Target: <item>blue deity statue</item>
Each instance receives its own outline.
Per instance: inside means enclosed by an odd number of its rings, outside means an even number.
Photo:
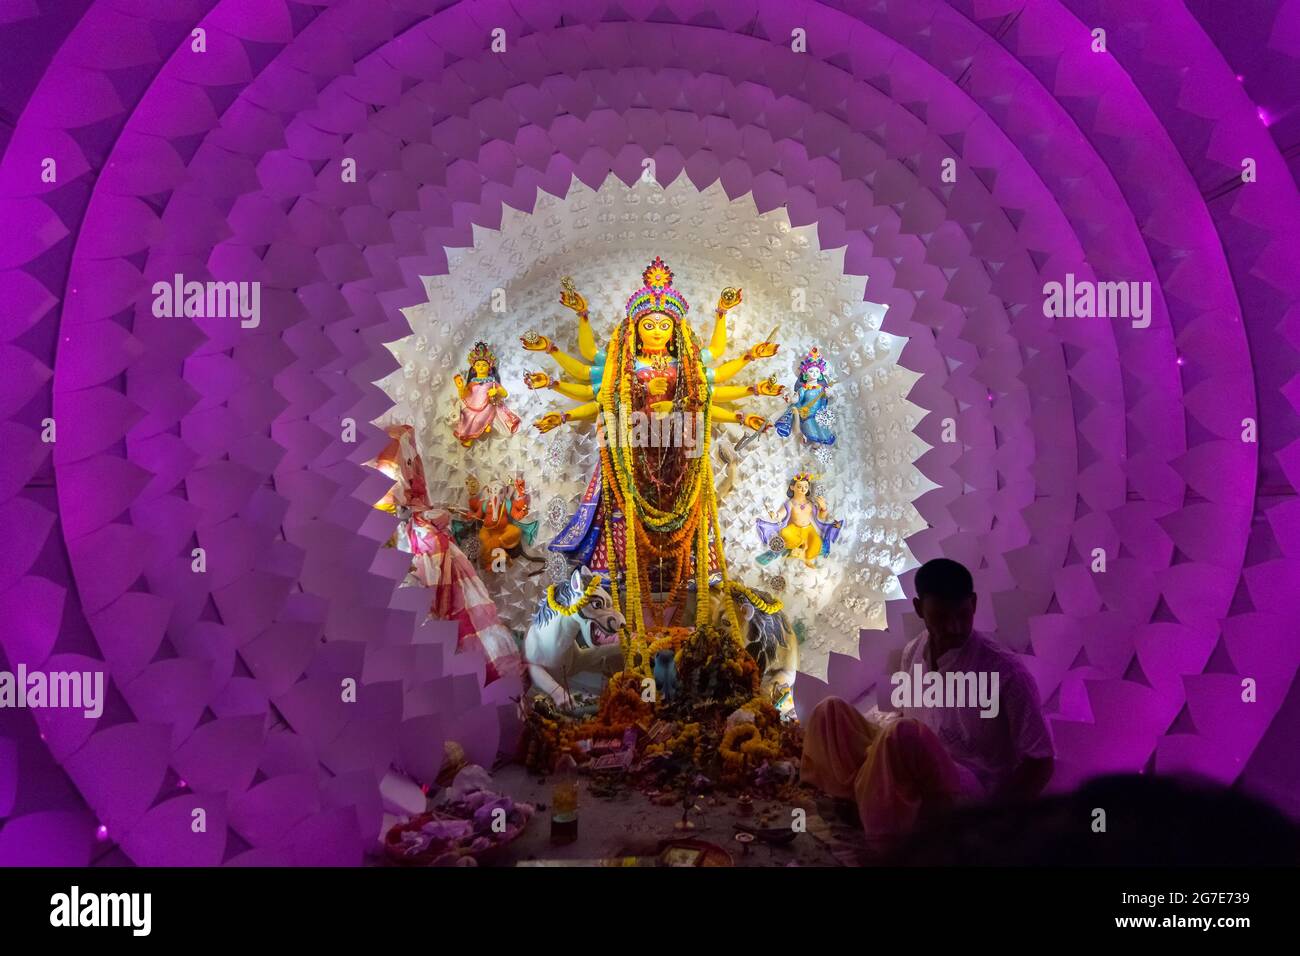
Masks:
[[[814,346],[800,364],[795,389],[795,399],[785,412],[774,424],[777,433],[783,438],[790,436],[796,421],[803,442],[829,446],[835,443],[836,437],[830,427],[830,418],[828,390],[831,383],[827,380],[827,368],[818,348]]]

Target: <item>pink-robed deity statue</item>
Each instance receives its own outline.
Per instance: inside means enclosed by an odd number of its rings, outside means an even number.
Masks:
[[[501,383],[494,354],[486,342],[476,342],[468,357],[469,367],[468,378],[456,374],[454,381],[462,407],[458,422],[454,429],[455,437],[466,447],[490,432],[494,423],[500,425],[511,434],[517,432],[521,419],[503,403],[508,394]]]

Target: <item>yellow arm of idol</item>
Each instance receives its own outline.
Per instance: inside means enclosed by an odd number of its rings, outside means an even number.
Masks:
[[[589,382],[591,373],[590,366],[560,350],[552,348],[548,353],[566,373],[581,382]]]
[[[746,386],[736,385],[715,387],[712,391],[712,402],[731,402],[754,395],[753,386]]]
[[[578,334],[578,346],[580,355],[589,363],[594,359],[597,349],[594,335],[589,322],[588,307],[587,301],[575,288],[571,278],[566,276],[561,279],[560,304],[574,312],[579,319]]]
[[[727,311],[741,304],[742,298],[742,289],[728,287],[722,290],[715,311],[715,323],[709,346],[709,351],[715,361],[720,361],[726,351],[727,337],[726,321]]]
[[[724,383],[732,378],[747,365],[750,360],[743,356],[741,356],[724,363],[714,370],[714,385]]]
[[[599,413],[600,405],[594,401],[578,406],[567,412],[549,412],[534,422],[534,426],[544,434],[568,422],[579,420],[588,420],[596,418]]]
[[[587,313],[585,311],[579,314],[578,339],[579,352],[583,359],[590,363],[594,358],[597,350],[596,341]]]
[[[726,317],[726,311],[719,309],[715,311],[716,320],[709,345],[709,350],[715,361],[720,360],[725,353],[727,340]]]
[[[758,359],[769,357],[776,354],[779,348],[778,343],[768,342],[762,342],[754,346],[739,357],[722,364],[713,370],[713,380],[714,385],[723,383],[730,379],[749,363]]]
[[[589,385],[559,381],[555,381],[550,387],[561,394],[578,401],[592,401],[595,397],[593,388]]]
[[[743,415],[729,408],[715,404],[710,404],[710,416],[714,423],[738,424],[755,431],[764,430],[768,424],[767,420],[759,416],[751,414]]]
[[[597,402],[592,401],[578,406],[564,414],[565,422],[577,420],[591,420],[596,418],[601,408]]]

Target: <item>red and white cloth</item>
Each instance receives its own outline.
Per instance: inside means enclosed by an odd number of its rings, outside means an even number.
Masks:
[[[462,650],[471,642],[478,642],[487,660],[487,682],[503,676],[518,676],[522,671],[522,661],[513,635],[500,621],[495,605],[469,559],[457,546],[450,532],[450,513],[444,509],[432,509],[413,516],[405,523],[408,543],[413,556],[412,574],[423,585],[434,590],[430,611],[434,618],[458,622],[458,648]]]
[[[406,517],[399,523],[395,546],[412,554],[411,574],[418,583],[433,591],[429,614],[436,619],[454,621],[458,624],[458,651],[477,644],[487,660],[486,681],[522,674],[522,662],[517,643],[509,630],[501,622],[496,608],[472,563],[456,544],[450,532],[450,515],[446,509],[430,507],[422,462],[415,445],[414,428],[409,425],[394,425],[386,429],[392,441],[375,460],[375,466],[395,480],[395,486],[375,507]]]

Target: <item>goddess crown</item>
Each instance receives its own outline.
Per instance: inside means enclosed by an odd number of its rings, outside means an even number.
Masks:
[[[468,362],[471,369],[476,362],[481,361],[486,361],[489,365],[491,369],[495,369],[497,364],[495,355],[488,344],[482,341],[477,341],[468,355]]]
[[[806,372],[814,367],[820,372],[822,377],[825,378],[827,373],[827,368],[825,360],[821,355],[818,347],[814,346],[810,350],[805,357],[800,363],[798,371],[801,378],[806,377]]]
[[[686,298],[672,287],[673,274],[660,257],[657,256],[642,274],[644,286],[628,299],[626,312],[629,319],[636,321],[645,315],[653,313],[666,313],[683,320],[689,308]]]

